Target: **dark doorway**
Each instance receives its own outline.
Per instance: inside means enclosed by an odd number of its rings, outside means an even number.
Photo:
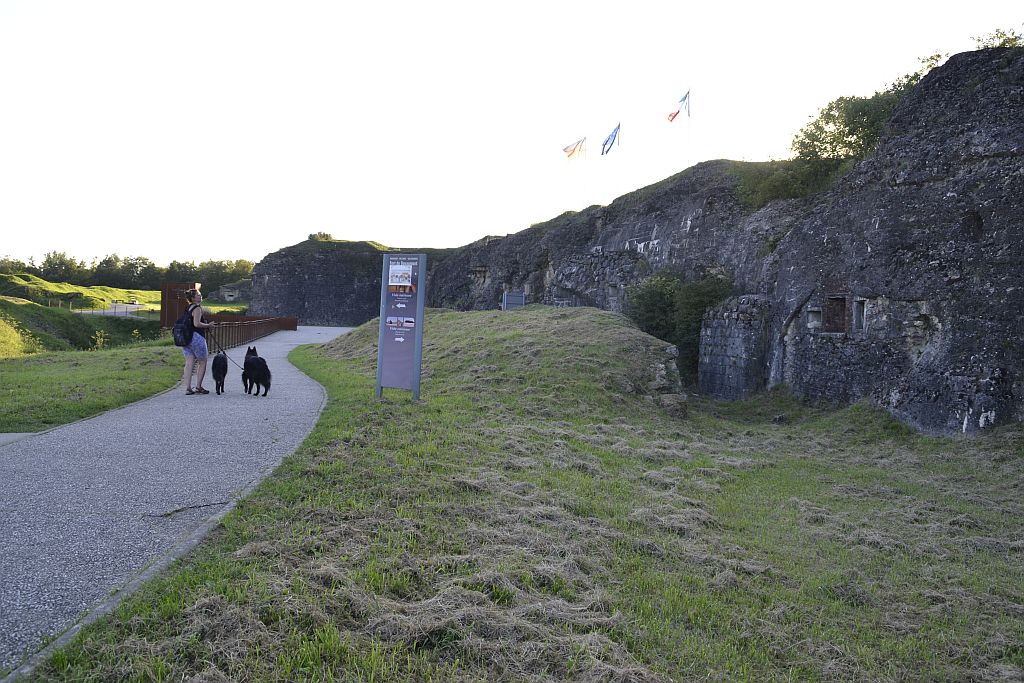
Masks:
[[[825,303],[824,309],[823,332],[847,332],[847,309],[845,297],[828,297]]]

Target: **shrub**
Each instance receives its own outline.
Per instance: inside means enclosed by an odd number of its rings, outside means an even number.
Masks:
[[[738,180],[738,197],[747,208],[759,209],[773,200],[806,197],[829,188],[858,162],[873,153],[881,139],[882,133],[900,99],[916,85],[926,73],[942,61],[945,56],[937,54],[919,60],[923,66],[916,72],[907,74],[870,96],[844,96],[831,101],[819,111],[818,115],[795,135],[791,146],[795,156],[788,160],[753,163],[737,163],[735,169]]]
[[[678,366],[683,382],[696,383],[701,322],[705,312],[729,296],[732,289],[732,280],[724,277],[712,277],[686,283],[676,275],[658,274],[627,290],[626,314],[645,332],[676,345],[679,349]]]
[[[627,290],[626,308],[625,312],[637,325],[643,331],[655,337],[672,342],[675,330],[674,318],[672,314],[676,294],[681,282],[676,276],[656,275]]]

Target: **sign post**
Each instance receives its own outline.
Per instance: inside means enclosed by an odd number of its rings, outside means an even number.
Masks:
[[[382,397],[384,387],[412,390],[413,400],[419,400],[422,353],[425,278],[426,274],[426,254],[384,254],[382,277],[376,387],[375,394],[377,398]]]

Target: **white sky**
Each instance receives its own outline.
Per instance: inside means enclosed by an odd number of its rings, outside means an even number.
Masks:
[[[40,261],[47,251],[62,251],[86,261],[109,254],[147,257],[164,266],[172,260],[259,259],[321,230],[339,239],[371,239],[396,247],[459,246],[489,234],[509,234],[568,211],[603,203],[707,159],[785,159],[793,134],[827,102],[841,95],[868,95],[918,66],[918,57],[973,49],[975,37],[998,28],[1021,30],[1024,6],[1019,0],[728,1],[576,0],[340,2],[0,0],[0,255]],[[560,149],[586,135],[587,157],[569,162]],[[692,116],[666,119],[687,89],[692,91]],[[621,120],[621,145],[602,158],[600,143]]]

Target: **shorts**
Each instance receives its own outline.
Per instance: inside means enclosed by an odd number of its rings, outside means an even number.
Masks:
[[[200,334],[193,332],[192,340],[189,345],[182,347],[183,354],[187,357],[191,356],[198,360],[205,359],[208,357],[208,348],[205,338]]]

